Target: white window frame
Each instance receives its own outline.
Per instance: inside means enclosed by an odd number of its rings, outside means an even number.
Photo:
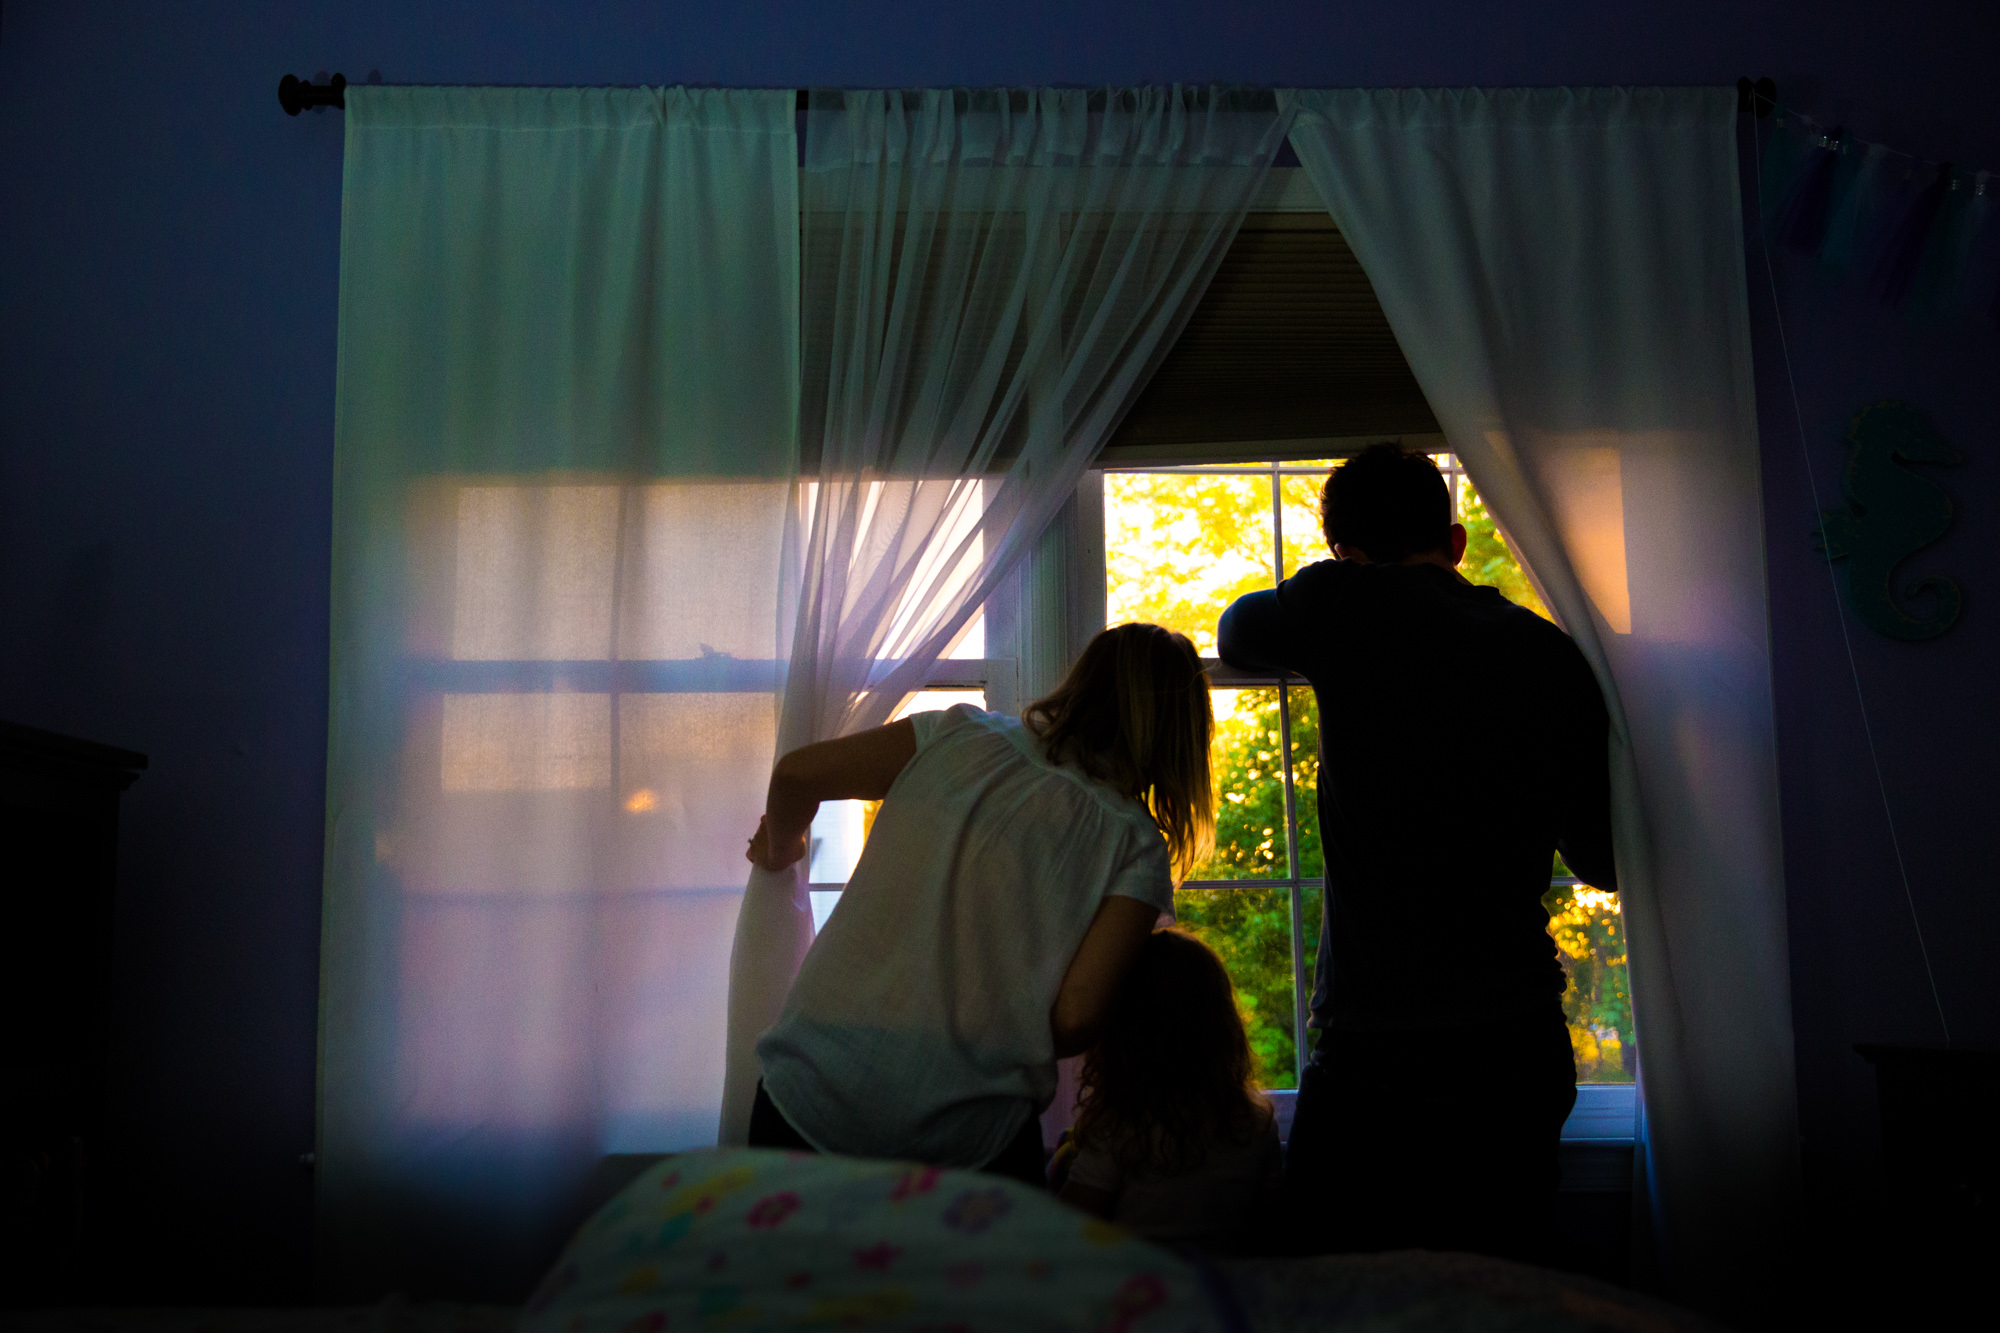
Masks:
[[[1453,513],[1457,514],[1464,468],[1441,435],[1217,445],[1207,452],[1181,446],[1172,458],[1116,460],[1099,470],[1095,493],[1101,499],[1104,473],[1263,477],[1271,480],[1273,571],[1282,577],[1284,550],[1283,507],[1279,479],[1288,476],[1324,476],[1323,468],[1297,466],[1288,461],[1348,457],[1377,442],[1397,442],[1449,460],[1439,468],[1445,474]],[[1308,1051],[1308,1009],[1313,979],[1305,975],[1306,946],[1302,896],[1309,887],[1325,892],[1325,877],[1299,875],[1298,816],[1292,760],[1291,689],[1312,687],[1297,675],[1244,672],[1209,656],[1203,659],[1213,688],[1275,688],[1279,702],[1287,877],[1228,880],[1189,880],[1180,887],[1194,890],[1281,889],[1289,893],[1293,979],[1295,1080],[1302,1082]],[[1577,1103],[1563,1130],[1564,1140],[1630,1144],[1636,1132],[1637,1084],[1579,1083]],[[1288,1131],[1295,1090],[1268,1090],[1284,1130]],[[1106,579],[1104,543],[1096,545],[1099,585]],[[1550,887],[1578,885],[1574,876],[1551,876]]]
[[[1103,600],[1107,575],[1103,515],[1104,476],[1108,473],[1222,475],[1272,479],[1274,570],[1281,571],[1284,546],[1282,496],[1275,482],[1285,476],[1323,476],[1322,468],[1296,466],[1293,461],[1346,457],[1378,442],[1399,442],[1438,456],[1452,453],[1442,435],[1419,435],[1260,442],[1108,456],[1082,480],[1076,497],[1019,572],[988,602],[985,628],[987,657],[938,659],[918,690],[982,690],[989,709],[1012,713],[1047,690],[1106,618]],[[1301,676],[1240,671],[1210,656],[1203,659],[1213,688],[1276,688],[1279,700],[1288,875],[1280,878],[1189,881],[1181,887],[1194,890],[1279,889],[1290,895],[1296,1079],[1303,1077],[1311,980],[1304,975],[1306,948],[1303,897],[1308,888],[1325,889],[1324,876],[1299,876],[1297,792],[1292,768],[1290,690],[1311,687]],[[1563,1138],[1609,1145],[1632,1143],[1636,1121],[1636,1086],[1631,1084],[1580,1084],[1577,1105],[1563,1131]],[[1295,1090],[1268,1090],[1283,1131],[1289,1127]],[[1443,470],[1455,513],[1464,471],[1454,456]],[[812,882],[808,889],[817,894],[842,892],[845,883]],[[1573,877],[1552,877],[1551,886],[1578,883]]]

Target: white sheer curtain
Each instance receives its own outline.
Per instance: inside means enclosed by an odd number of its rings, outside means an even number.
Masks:
[[[1688,1298],[1724,1306],[1753,1290],[1796,1202],[1795,1096],[1756,437],[1731,89],[1528,91],[1350,91],[1290,93],[1293,145],[1363,267],[1448,438],[1554,609],[1595,666],[1612,711],[1617,855],[1647,1123],[1644,1160],[1667,1281]]]
[[[790,657],[777,738],[781,750],[886,722],[1054,516],[1190,314],[1284,138],[1272,95],[1216,89],[815,93],[809,111],[803,191],[805,208],[803,473],[786,542],[786,585],[797,611],[780,632]],[[752,872],[732,957],[728,1082],[720,1134],[740,1143],[758,1076],[753,1043],[775,1018],[813,932],[803,866],[780,875]]]
[[[349,91],[342,232],[318,1184],[323,1291],[368,1299],[389,1290],[517,1299],[563,1239],[581,1183],[602,1153],[710,1144],[721,1098],[728,954],[742,891],[742,839],[758,813],[776,739],[780,558],[797,456],[797,144],[792,93],[354,87]]]

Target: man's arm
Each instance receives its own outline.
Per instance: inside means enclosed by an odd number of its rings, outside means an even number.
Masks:
[[[1220,619],[1217,630],[1218,655],[1224,663],[1240,670],[1264,672],[1296,670],[1288,616],[1275,588],[1244,595],[1229,606]]]

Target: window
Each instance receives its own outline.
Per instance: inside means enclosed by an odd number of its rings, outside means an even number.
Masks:
[[[1296,462],[1202,463],[1108,471],[1103,482],[1108,621],[1153,620],[1186,633],[1211,661],[1217,729],[1213,758],[1218,800],[1217,851],[1176,894],[1179,923],[1217,949],[1232,974],[1266,1087],[1294,1089],[1310,1047],[1301,1042],[1316,963],[1324,869],[1316,813],[1318,718],[1313,692],[1301,680],[1251,677],[1213,661],[1215,621],[1229,602],[1327,556],[1318,525],[1318,494],[1331,459]],[[1630,1083],[1631,1021],[1618,897],[1579,884],[1557,860],[1545,904],[1569,984],[1564,1000],[1581,1083]],[[1463,573],[1543,615],[1548,614],[1453,457],[1436,454],[1470,538]]]
[[[1102,511],[1102,544],[1084,540],[1077,549],[1102,562],[1104,608],[1093,624],[1149,619],[1187,633],[1210,662],[1218,727],[1214,755],[1218,800],[1217,851],[1176,894],[1179,923],[1215,947],[1234,977],[1266,1087],[1294,1089],[1311,1045],[1301,1044],[1316,962],[1324,875],[1316,812],[1318,719],[1314,693],[1299,679],[1254,678],[1214,660],[1216,620],[1229,602],[1327,556],[1318,522],[1318,494],[1332,459],[1110,466],[1079,494]],[[1618,897],[1579,884],[1557,860],[1544,903],[1570,984],[1564,1000],[1581,1084],[1631,1083],[1632,1026]],[[1018,643],[990,641],[981,618],[896,716],[966,701],[1011,712],[1051,682],[1030,680],[1017,664]],[[1453,456],[1436,453],[1470,537],[1461,572],[1541,614],[1549,614]],[[829,916],[865,842],[869,813],[859,801],[824,805],[814,825],[810,881],[816,926]]]

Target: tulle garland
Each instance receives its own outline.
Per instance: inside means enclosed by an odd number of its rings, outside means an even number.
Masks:
[[[2000,211],[1992,207],[2000,184],[1993,172],[1928,161],[1880,145],[1856,140],[1840,127],[1827,128],[1808,116],[1780,103],[1766,144],[1760,186],[1765,236],[1773,247],[1816,259],[1832,268],[1864,276],[1873,295],[1884,305],[1928,314],[1977,316],[2000,325]]]

